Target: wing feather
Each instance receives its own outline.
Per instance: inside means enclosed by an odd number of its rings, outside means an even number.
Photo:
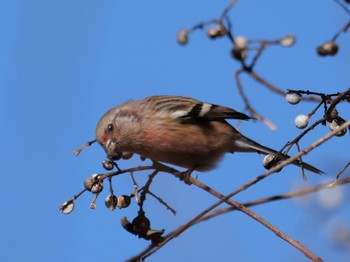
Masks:
[[[163,112],[165,111],[174,117],[184,120],[208,120],[231,119],[248,120],[252,118],[248,116],[231,108],[208,103],[199,101],[195,99],[179,96],[153,96],[146,99],[148,103],[152,104],[157,111],[158,112]]]

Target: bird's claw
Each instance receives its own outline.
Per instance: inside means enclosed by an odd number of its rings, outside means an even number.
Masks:
[[[183,172],[178,172],[176,176],[182,181],[184,181],[187,185],[191,185],[192,184],[191,179],[191,174],[193,171],[193,169],[189,169]]]

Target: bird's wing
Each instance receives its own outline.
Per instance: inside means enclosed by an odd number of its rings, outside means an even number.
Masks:
[[[179,96],[157,96],[147,98],[147,102],[152,104],[157,112],[160,113],[165,112],[176,118],[183,120],[198,120],[202,119],[205,120],[228,119],[234,119],[247,120],[252,118],[231,108],[208,103],[197,100],[190,98]]]

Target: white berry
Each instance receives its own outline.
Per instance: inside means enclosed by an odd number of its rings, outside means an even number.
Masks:
[[[287,92],[286,98],[285,96],[287,102],[294,105],[299,103],[301,100],[301,95],[297,93],[295,93],[289,92],[288,94]]]
[[[295,121],[294,121],[297,128],[301,129],[305,128],[308,124],[309,119],[308,116],[301,114],[302,115],[298,115],[295,119]]]
[[[246,37],[242,36],[237,36],[234,41],[235,48],[236,48],[240,50],[245,50],[247,48],[248,44],[248,39]]]
[[[281,39],[280,40],[280,44],[285,47],[289,47],[295,44],[296,40],[295,36],[291,34],[290,34],[286,36]]]

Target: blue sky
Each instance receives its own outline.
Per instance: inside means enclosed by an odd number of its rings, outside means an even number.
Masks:
[[[97,144],[87,149],[76,159],[71,151],[93,138],[97,121],[108,109],[126,101],[157,94],[184,95],[242,110],[245,106],[238,94],[232,73],[240,67],[229,55],[230,45],[228,39],[209,40],[203,31],[194,32],[187,47],[176,44],[176,32],[208,19],[219,17],[228,1],[104,1],[45,1],[5,0],[0,3],[0,101],[2,178],[2,207],[0,239],[1,261],[10,261],[121,261],[135,255],[148,246],[147,242],[123,231],[119,219],[126,215],[130,220],[138,213],[135,204],[128,209],[111,212],[104,207],[103,201],[108,191],[101,193],[96,210],[89,210],[92,194],[85,194],[77,201],[75,211],[67,216],[58,211],[60,205],[82,189],[84,179],[94,173],[103,172],[101,164],[105,154]],[[297,34],[297,43],[293,48],[273,47],[264,53],[256,68],[259,74],[283,89],[301,89],[329,93],[343,91],[349,87],[350,76],[348,72],[350,55],[349,35],[345,34],[339,38],[339,53],[336,57],[319,58],[314,49],[329,38],[349,20],[349,16],[332,0],[315,1],[265,1],[241,0],[230,12],[235,34],[254,39],[276,39],[290,33]],[[156,253],[148,261],[211,261],[216,260],[261,261],[308,261],[302,254],[248,217],[237,212],[213,219],[192,228]],[[317,194],[309,198],[268,204],[254,208],[257,213],[286,233],[298,240],[327,261],[349,261],[350,250],[336,246],[328,234],[333,227],[345,223],[343,230],[350,228],[350,208],[342,202],[334,208],[322,208]],[[292,123],[297,114],[310,112],[315,105],[309,103],[293,106],[286,103],[283,98],[271,93],[244,75],[242,82],[254,107],[279,127],[274,133],[261,123],[251,122],[240,126],[243,133],[265,145],[278,149],[300,133]],[[309,180],[304,183],[297,168],[289,167],[236,197],[237,201],[245,201],[286,192],[297,187],[317,184],[330,179],[349,159],[349,151],[344,144],[349,143],[349,135],[331,141],[307,156],[305,160],[327,172],[322,177],[309,174]],[[151,189],[178,211],[176,217],[151,198],[146,202],[146,211],[154,228],[165,228],[167,233],[190,219],[217,200],[194,187],[188,187],[167,174],[160,174]],[[228,193],[265,171],[261,165],[262,157],[254,154],[236,154],[226,156],[218,169],[205,173],[198,173],[198,178],[222,193]],[[129,175],[114,179],[116,194],[128,194],[133,190]],[[305,147],[328,132],[328,128],[319,128],[302,141],[301,146]],[[122,169],[142,164],[137,157],[119,163]],[[342,193],[345,200],[349,195],[349,186],[344,186]],[[348,120],[346,104],[338,108]],[[137,176],[140,185],[148,175],[144,173]]]

